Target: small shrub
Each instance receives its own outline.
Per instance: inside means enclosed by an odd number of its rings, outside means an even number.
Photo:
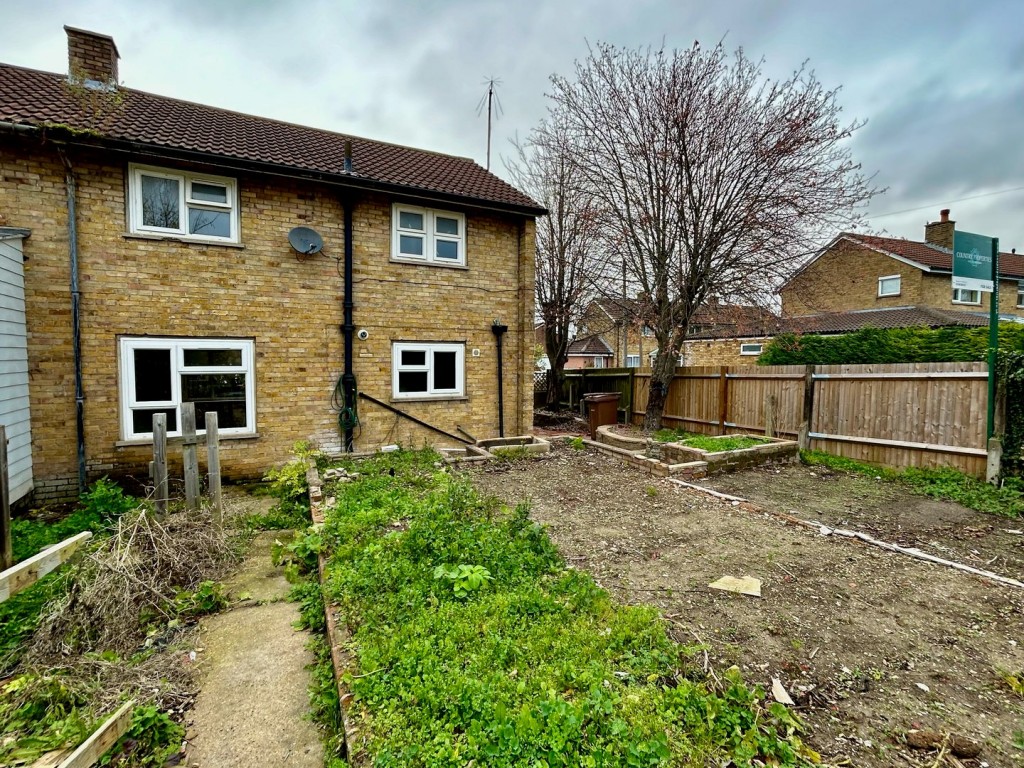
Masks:
[[[195,590],[186,590],[179,592],[174,601],[175,608],[179,616],[183,619],[192,619],[220,611],[227,607],[229,600],[223,589],[223,585],[213,581],[208,580],[200,583]]]
[[[439,565],[433,570],[434,580],[446,580],[451,583],[455,596],[459,598],[465,598],[471,593],[483,589],[492,579],[490,572],[485,568],[479,565],[460,564],[456,566],[452,565]]]
[[[586,446],[582,437],[573,437],[568,440],[569,446],[575,450],[581,451],[585,450]]]

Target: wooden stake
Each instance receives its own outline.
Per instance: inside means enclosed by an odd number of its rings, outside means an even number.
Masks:
[[[219,453],[219,429],[217,412],[206,412],[205,418],[208,470],[208,480],[212,511],[213,524],[219,529],[223,527],[223,515],[221,491],[221,475]]]
[[[6,570],[14,565],[9,496],[9,482],[6,429],[5,425],[0,425],[0,503],[2,507],[0,511],[0,570]]]
[[[155,486],[155,507],[158,518],[167,514],[168,500],[167,437],[166,413],[158,413],[153,415],[153,474]]]
[[[199,497],[199,476],[196,446],[196,419],[194,403],[182,403],[181,407],[183,447],[184,480],[185,486],[186,504],[189,509],[197,509]]]
[[[92,536],[91,532],[85,531],[50,547],[0,573],[0,603],[39,580],[66,562],[77,548]]]

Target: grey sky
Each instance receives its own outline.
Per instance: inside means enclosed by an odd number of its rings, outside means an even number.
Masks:
[[[743,0],[583,0],[552,2],[489,0],[369,1],[172,0],[144,2],[81,0],[47,3],[6,0],[0,61],[52,71],[67,70],[63,23],[113,35],[121,52],[120,79],[131,87],[226,108],[484,160],[486,124],[475,112],[488,76],[500,77],[499,97],[505,112],[495,125],[493,170],[503,173],[498,153],[508,154],[508,137],[526,133],[544,114],[549,74],[571,74],[574,60],[586,56],[587,39],[630,46],[712,44],[721,39],[765,60],[765,73],[784,77],[806,59],[827,87],[844,86],[840,99],[847,117],[870,121],[854,138],[854,155],[888,192],[872,204],[873,228],[921,240],[925,221],[937,219],[939,208],[950,207],[960,229],[999,236],[1003,250],[1024,250],[1024,4],[1018,0],[964,2],[899,0],[835,3],[830,0],[763,1]]]

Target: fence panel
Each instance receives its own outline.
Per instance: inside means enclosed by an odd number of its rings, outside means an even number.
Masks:
[[[811,447],[858,460],[899,467],[951,467],[969,474],[984,475],[986,458],[987,365],[981,362],[916,364],[817,366],[814,373],[814,404],[810,429]]]
[[[984,477],[986,456],[987,367],[984,362],[823,366],[813,367],[811,417],[807,428],[811,448],[854,459],[898,467],[952,467],[968,474]],[[766,412],[770,408],[775,436],[796,438],[804,420],[807,368],[803,366],[679,367],[669,388],[663,420],[665,425],[708,434],[735,432],[764,433],[766,426]],[[631,419],[634,424],[642,423],[650,393],[651,373],[648,369],[634,374]],[[592,388],[591,381],[600,381],[598,374],[588,373],[586,391],[613,391],[609,385],[606,389]]]

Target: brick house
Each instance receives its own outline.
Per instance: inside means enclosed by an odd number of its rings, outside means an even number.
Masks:
[[[924,242],[849,233],[841,233],[790,278],[781,289],[782,316],[790,317],[842,311],[913,307],[968,311],[987,315],[990,295],[974,291],[954,291],[951,284],[952,250],[955,222],[949,218],[949,209],[940,211],[939,221],[926,224]],[[1000,253],[999,312],[1008,318],[1024,318],[1024,256],[1012,253]]]
[[[691,319],[688,336],[680,353],[679,365],[745,365],[755,363],[763,346],[777,330],[778,318],[769,310],[757,306],[721,303],[712,301],[697,311]],[[614,299],[603,298],[592,301],[584,315],[582,325],[586,333],[598,334],[611,349],[615,364],[624,367],[650,366],[657,351],[657,342],[652,331],[637,320],[636,302],[631,299]]]
[[[566,370],[571,370],[587,368],[604,368],[613,367],[614,361],[613,351],[600,335],[591,335],[575,339],[569,346],[567,355]]]
[[[17,234],[23,254],[32,465],[37,499],[76,495],[82,482],[106,473],[144,476],[151,453],[152,414],[166,413],[170,436],[179,435],[183,401],[219,415],[225,476],[250,477],[287,458],[295,440],[313,440],[329,451],[377,449],[386,443],[452,445],[466,433],[479,437],[528,432],[532,423],[534,218],[545,210],[471,160],[303,127],[140,92],[119,85],[117,47],[108,36],[68,28],[69,76],[0,64],[0,227]],[[298,226],[312,228],[323,239],[322,251],[304,254],[290,246],[289,235]],[[339,424],[339,410],[357,405],[359,424]],[[498,370],[502,371],[504,422],[499,425]]]

